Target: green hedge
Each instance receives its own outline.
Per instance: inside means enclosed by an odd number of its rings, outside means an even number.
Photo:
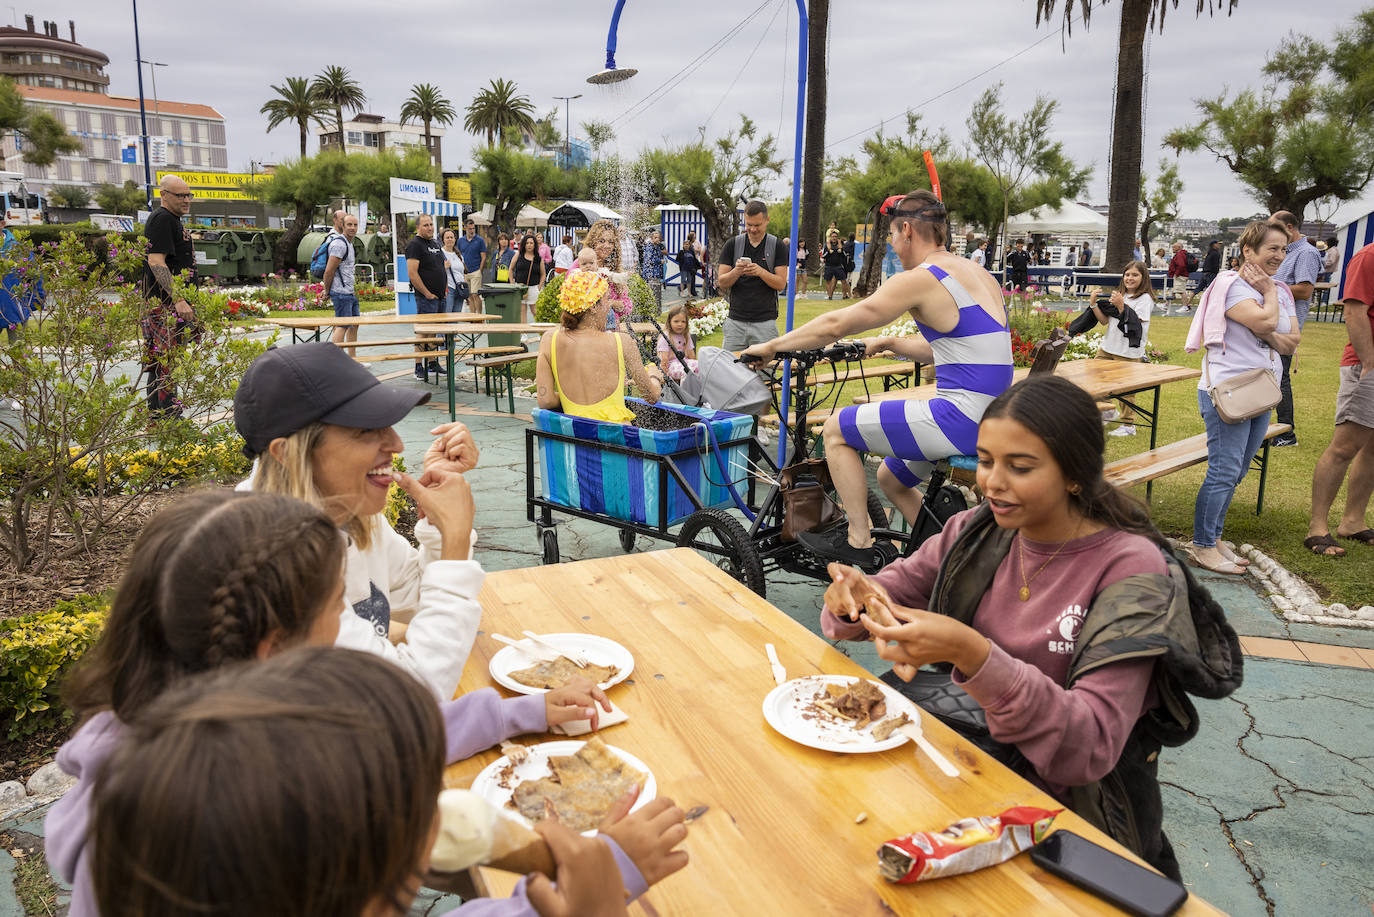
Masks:
[[[98,639],[108,612],[109,600],[106,595],[83,595],[73,600],[60,602],[52,609],[0,621],[0,715],[12,722],[6,738],[16,740],[71,723],[72,715],[61,703],[59,693],[62,682],[71,667]]]
[[[559,322],[561,310],[558,301],[558,294],[565,275],[557,275],[549,281],[541,292],[536,303],[536,322]],[[630,276],[628,286],[633,307],[631,315],[635,317],[647,315],[658,315],[659,311],[648,283],[640,276],[636,274]]]

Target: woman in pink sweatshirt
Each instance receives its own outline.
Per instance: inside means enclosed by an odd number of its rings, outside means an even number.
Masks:
[[[50,811],[46,821],[47,855],[57,873],[73,885],[71,917],[95,917],[88,866],[92,783],[132,723],[163,692],[191,675],[249,660],[262,660],[297,646],[333,645],[340,627],[338,610],[344,590],[345,539],[328,515],[304,502],[280,495],[215,491],[186,496],[155,516],[140,534],[99,643],[77,669],[65,687],[69,706],[83,723],[57,754],[60,766],[79,781]],[[493,688],[476,691],[438,705],[446,736],[445,763],[453,763],[517,734],[544,732],[551,724],[590,718],[595,728],[597,703],[610,710],[604,694],[587,680],[545,694],[503,699]],[[637,895],[646,887],[633,850],[628,853],[609,841],[627,887]],[[502,914],[529,913],[528,903],[518,896],[503,907]],[[637,813],[621,823],[636,824]]]
[[[1021,753],[1023,773],[1112,834],[1113,806],[1128,808],[1135,835],[1116,837],[1162,870],[1177,875],[1177,863],[1164,835],[1155,767],[1160,744],[1181,744],[1197,730],[1190,703],[1186,721],[1153,731],[1140,728],[1166,697],[1171,701],[1189,692],[1219,697],[1239,683],[1239,647],[1219,608],[1193,610],[1210,602],[1168,550],[1143,505],[1107,484],[1102,475],[1103,432],[1093,400],[1080,388],[1055,376],[1039,376],[1013,386],[989,406],[979,427],[977,480],[986,502],[953,518],[914,554],[870,578],[855,568],[832,565],[822,618],[823,631],[833,639],[877,638],[880,656],[896,663],[895,674],[908,682],[923,664],[952,664],[952,681],[976,701],[985,716],[987,735]],[[1124,796],[1112,800],[1108,777],[1125,764],[1129,765]]]

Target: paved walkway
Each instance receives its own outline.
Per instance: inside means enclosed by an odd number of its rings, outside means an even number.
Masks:
[[[1197,701],[1202,720],[1200,736],[1180,749],[1166,749],[1161,758],[1166,824],[1190,889],[1232,915],[1368,914],[1374,901],[1374,876],[1369,867],[1374,783],[1374,632],[1287,623],[1241,578],[1202,574],[1241,635],[1247,655],[1244,686],[1223,702]],[[482,449],[481,466],[470,476],[478,501],[479,559],[487,570],[522,568],[541,563],[533,524],[525,518],[524,416],[491,413],[491,399],[472,392],[470,374],[460,398],[462,414]],[[622,551],[614,527],[566,518],[558,524],[561,558],[566,561],[613,555]],[[820,586],[802,577],[774,576],[768,582],[767,599],[817,633]],[[398,427],[412,461],[424,453],[428,428],[447,419],[444,390],[434,386],[434,404],[417,410]],[[0,831],[20,841],[41,834],[42,809],[0,822]],[[22,914],[7,879],[14,865],[10,855],[0,850],[0,917]],[[869,645],[844,643],[837,646],[876,674],[888,670]],[[418,902],[412,914],[441,913],[457,902],[437,895]],[[640,537],[635,550],[654,550],[668,545]],[[395,384],[422,387],[421,381],[402,377]],[[928,827],[913,812],[912,830]]]

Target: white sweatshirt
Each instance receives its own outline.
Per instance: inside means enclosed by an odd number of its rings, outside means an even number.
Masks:
[[[479,627],[481,611],[477,598],[486,575],[476,560],[440,560],[442,536],[427,520],[420,520],[414,530],[421,547],[416,549],[378,514],[371,547],[364,551],[350,540],[344,558],[344,606],[340,611],[340,631],[335,646],[371,652],[383,656],[413,674],[442,701],[453,697]],[[403,644],[393,644],[387,636],[391,619],[408,624]],[[235,489],[251,491],[251,476]],[[470,535],[474,548],[477,534]]]

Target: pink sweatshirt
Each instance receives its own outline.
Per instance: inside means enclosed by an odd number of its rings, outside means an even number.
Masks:
[[[1051,793],[1063,799],[1065,788],[1098,780],[1114,767],[1138,718],[1156,702],[1151,683],[1154,660],[1127,661],[1105,665],[1078,678],[1070,689],[1064,686],[1082,622],[1095,596],[1109,585],[1135,574],[1165,574],[1166,566],[1159,548],[1148,539],[1111,528],[1071,541],[1051,560],[1059,545],[1024,541],[1026,576],[1031,577],[1029,602],[1020,602],[1018,592],[1022,584],[1019,549],[1015,541],[978,606],[971,624],[993,644],[986,662],[974,677],[966,678],[956,670],[953,677],[986,711],[989,731],[997,741],[1015,744],[1036,770]],[[874,577],[900,605],[925,610],[939,565],[975,510],[952,517],[940,535],[925,542],[912,557],[895,562]],[[861,624],[839,619],[825,608],[821,621],[824,634],[832,639],[862,639],[868,636]]]
[[[79,780],[49,811],[45,822],[46,854],[54,871],[73,886],[69,917],[98,917],[88,868],[88,835],[94,781],[100,768],[115,749],[125,726],[108,710],[90,718],[60,750],[56,759],[64,771]],[[439,705],[446,730],[446,763],[453,763],[519,734],[547,731],[545,703],[543,694],[506,699],[488,687]],[[521,879],[510,897],[475,899],[452,912],[465,917],[537,917]],[[612,851],[632,901],[647,891],[647,884],[629,856],[610,837],[599,835]]]

